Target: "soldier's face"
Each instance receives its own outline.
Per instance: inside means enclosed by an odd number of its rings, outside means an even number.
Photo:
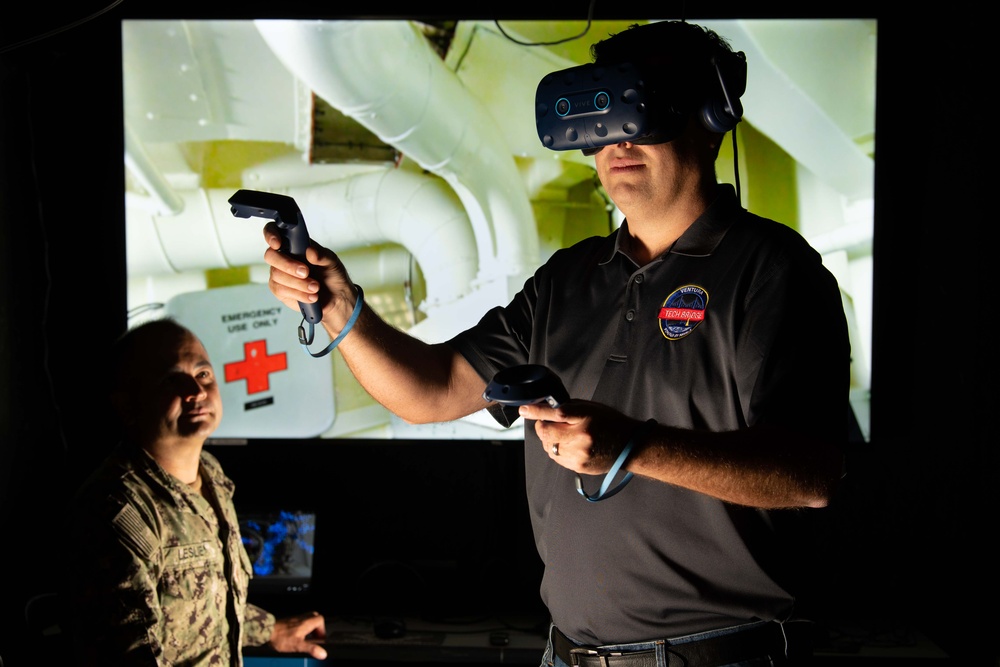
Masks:
[[[189,333],[163,342],[138,360],[136,394],[130,402],[132,422],[146,443],[193,439],[202,441],[218,428],[222,415],[222,403],[216,376],[206,350],[198,339]]]

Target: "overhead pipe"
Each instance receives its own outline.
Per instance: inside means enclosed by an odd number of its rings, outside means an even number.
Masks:
[[[477,253],[474,235],[464,210],[453,190],[439,178],[402,170],[383,170],[322,184],[270,189],[294,198],[302,212],[311,236],[319,243],[341,252],[374,247],[386,243],[400,244],[410,252],[423,271],[428,297],[424,309],[429,312],[438,304],[449,303],[467,294],[477,274]],[[260,264],[264,249],[260,226],[230,214],[228,200],[234,191],[230,189],[203,189],[177,192],[183,203],[176,215],[161,216],[133,208],[127,217],[128,270],[130,275],[155,275]]]
[[[257,20],[257,29],[280,61],[321,98],[448,183],[462,201],[474,231],[479,260],[478,284],[500,280],[519,287],[522,279],[538,266],[539,244],[528,194],[515,162],[488,110],[466,90],[457,76],[449,70],[411,21],[359,21]]]
[[[771,139],[797,161],[852,202],[870,199],[874,196],[874,161],[849,137],[842,131],[825,111],[784,71],[776,66],[754,34],[751,21],[712,21],[700,23],[725,35],[735,49],[745,52],[752,73],[743,100],[745,119]]]

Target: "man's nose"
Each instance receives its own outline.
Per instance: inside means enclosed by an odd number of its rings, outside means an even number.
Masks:
[[[181,396],[183,400],[188,402],[201,400],[205,398],[207,394],[203,386],[194,377],[186,377],[183,384]]]

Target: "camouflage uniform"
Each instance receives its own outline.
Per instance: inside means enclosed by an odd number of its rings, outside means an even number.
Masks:
[[[234,484],[224,474],[218,461],[208,452],[201,453],[202,496],[166,472],[140,448],[122,445],[85,484],[73,508],[72,543],[81,553],[73,554],[70,581],[70,619],[76,652],[89,665],[173,665],[222,667],[242,664],[241,646],[261,645],[269,639],[276,619],[270,614],[247,603],[247,587],[253,570],[241,541],[233,501]]]

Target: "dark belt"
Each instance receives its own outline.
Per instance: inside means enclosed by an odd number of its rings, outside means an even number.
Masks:
[[[785,638],[778,623],[769,623],[749,629],[701,640],[677,644],[664,641],[670,666],[679,665],[686,667],[708,667],[732,663],[763,655],[783,656],[785,652]],[[556,655],[569,665],[578,665],[582,667],[656,667],[655,649],[620,652],[576,645],[557,629],[552,628],[553,649]]]

